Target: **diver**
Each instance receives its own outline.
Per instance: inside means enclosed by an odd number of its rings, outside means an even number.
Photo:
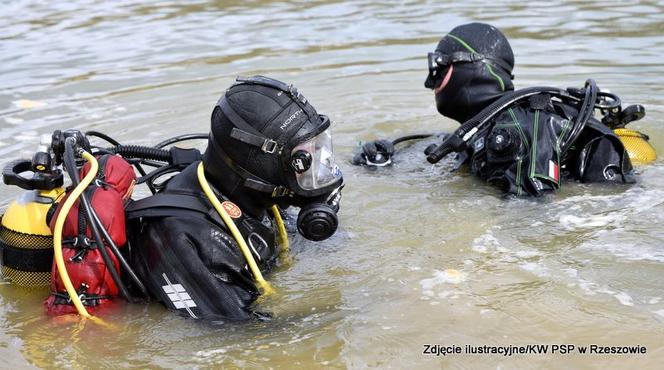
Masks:
[[[435,163],[451,153],[458,153],[455,169],[466,163],[472,172],[508,194],[539,196],[559,189],[563,178],[584,182],[634,183],[632,161],[648,162],[654,160],[655,154],[644,134],[623,128],[627,123],[642,118],[646,112],[640,104],[623,109],[619,98],[613,94],[600,91],[593,80],[588,80],[583,88],[569,88],[565,90],[551,87],[535,87],[514,91],[513,79],[514,55],[508,40],[496,27],[482,23],[469,23],[454,28],[440,40],[434,52],[428,54],[428,75],[423,86],[433,90],[437,109],[439,113],[460,123],[460,127],[451,134],[442,135],[440,145],[432,144],[425,150],[428,162]],[[391,164],[396,144],[408,140],[425,138],[433,135],[413,135],[393,140],[377,140],[363,144],[352,160],[354,165],[383,166]],[[639,138],[637,149],[647,152],[645,159],[628,153],[622,140],[626,135]],[[601,122],[592,115],[597,108],[603,115]]]
[[[336,231],[338,224],[337,216],[343,179],[333,155],[329,117],[319,114],[306,98],[291,85],[261,75],[248,78],[238,77],[236,81],[222,96],[213,109],[207,148],[200,161],[195,161],[169,180],[163,189],[150,197],[136,201],[127,208],[132,265],[152,296],[170,309],[190,317],[214,320],[243,320],[263,316],[251,307],[254,302],[268,286],[261,276],[273,266],[286,237],[278,208],[300,207],[297,223],[298,230],[305,238],[316,241],[328,238]]]

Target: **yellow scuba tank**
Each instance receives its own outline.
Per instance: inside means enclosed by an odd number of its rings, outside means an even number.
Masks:
[[[10,204],[0,221],[0,248],[2,252],[2,265],[0,269],[4,278],[8,279],[14,284],[25,287],[35,287],[48,286],[50,282],[53,257],[53,237],[46,221],[48,212],[54,202],[65,192],[62,187],[51,190],[34,190],[25,192]]]
[[[649,142],[649,137],[641,132],[635,130],[624,128],[617,128],[613,130],[620,139],[628,153],[629,157],[633,164],[642,165],[651,163],[656,160],[657,156],[655,149]]]
[[[4,278],[8,279],[14,284],[25,287],[40,287],[49,285],[53,260],[53,238],[47,221],[48,213],[52,206],[64,192],[62,171],[52,164],[52,160],[49,149],[50,145],[46,145],[50,138],[45,139],[32,160],[17,160],[10,163],[2,170],[3,182],[8,185],[15,185],[27,191],[11,203],[0,219],[0,270]]]
[[[642,133],[636,130],[624,128],[631,122],[640,120],[646,115],[645,108],[639,104],[629,106],[623,109],[620,104],[620,99],[609,93],[604,93],[604,98],[611,97],[615,105],[608,107],[602,107],[604,116],[601,121],[608,127],[613,130],[614,134],[619,138],[625,148],[632,163],[636,165],[642,165],[651,163],[655,161],[657,157],[654,147],[650,144],[648,135]]]

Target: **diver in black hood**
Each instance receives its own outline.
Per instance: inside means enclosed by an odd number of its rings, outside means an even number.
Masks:
[[[472,172],[508,193],[537,196],[558,189],[562,176],[584,182],[607,182],[632,183],[632,165],[622,142],[612,129],[621,128],[631,121],[642,118],[645,113],[643,106],[637,105],[622,109],[619,98],[612,94],[600,92],[593,80],[587,80],[585,88],[564,90],[547,87],[537,87],[514,91],[513,79],[514,55],[507,39],[496,27],[482,23],[469,23],[455,28],[441,39],[434,52],[428,54],[429,73],[424,83],[425,87],[434,90],[437,112],[462,124],[453,134],[443,136],[441,144],[429,146],[425,152],[428,162],[435,163],[450,153],[459,152],[457,166],[468,163]],[[432,135],[412,135],[394,141],[378,140],[364,144],[352,160],[355,165],[383,166],[391,164],[395,144],[407,140],[424,138]],[[601,122],[593,117],[594,109],[599,109],[604,115]]]
[[[503,34],[493,26],[479,23],[473,23],[457,27],[440,40],[435,51],[430,57],[429,65],[437,64],[425,80],[425,87],[434,90],[437,109],[440,114],[462,123],[468,120],[507,92],[514,90],[512,71],[514,67],[514,56],[509,43]]]
[[[266,77],[256,76],[249,78],[239,78],[225,93],[214,107],[207,149],[201,161],[194,162],[169,181],[163,191],[132,204],[127,211],[131,229],[132,262],[152,296],[171,309],[195,318],[242,320],[256,315],[250,307],[263,289],[270,289],[260,273],[273,265],[279,250],[276,236],[288,243],[278,207],[300,206],[297,224],[299,232],[306,238],[317,241],[328,238],[336,231],[342,176],[333,155],[329,117],[318,114],[308,100],[292,86]]]

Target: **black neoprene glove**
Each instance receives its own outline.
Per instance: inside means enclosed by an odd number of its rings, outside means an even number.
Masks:
[[[364,165],[378,167],[386,166],[392,164],[392,157],[395,150],[392,141],[382,139],[364,143],[364,144],[358,147],[359,149],[354,156],[351,164],[358,165]]]

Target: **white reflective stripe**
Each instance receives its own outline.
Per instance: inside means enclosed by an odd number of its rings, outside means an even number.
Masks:
[[[254,237],[258,238],[258,240],[262,243],[264,248],[268,248],[267,242],[258,234],[254,232],[253,232],[248,236],[247,240],[249,245],[255,256],[259,261],[260,262],[262,262],[262,258],[256,249],[253,240]]]
[[[165,293],[170,294],[170,293],[181,292],[187,292],[181,284],[174,284],[172,285],[167,285],[162,287]]]
[[[176,309],[185,309],[189,314],[193,318],[197,319],[197,317],[190,308],[197,307],[197,306],[185,289],[181,284],[172,284],[165,273],[162,273],[162,276],[167,284],[161,287],[173,304]]]
[[[179,300],[190,300],[191,298],[189,294],[185,292],[181,293],[169,293],[168,296],[171,301],[175,302]]]
[[[196,307],[196,305],[193,300],[186,300],[184,301],[175,301],[173,302],[176,309],[183,309],[183,308],[188,310],[190,308]]]

